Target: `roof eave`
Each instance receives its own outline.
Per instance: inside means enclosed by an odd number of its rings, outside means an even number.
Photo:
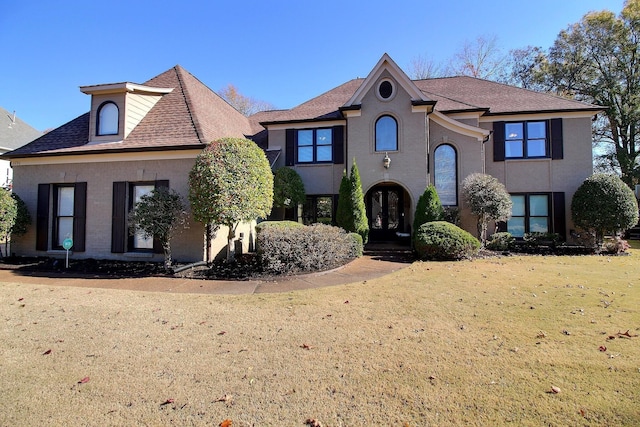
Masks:
[[[84,151],[67,151],[45,152],[22,154],[11,155],[11,153],[6,153],[0,156],[1,157],[9,159],[48,157],[73,156],[92,155],[98,154],[121,153],[153,152],[166,151],[179,151],[205,148],[208,145],[203,143],[201,144],[194,144],[175,146],[147,147],[137,147],[114,149],[86,150]]]

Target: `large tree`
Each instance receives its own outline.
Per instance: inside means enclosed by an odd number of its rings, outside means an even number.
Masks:
[[[603,120],[597,123],[596,136],[606,147],[600,158],[620,172],[623,181],[630,186],[637,182],[639,171],[638,163],[640,152],[640,54],[638,47],[640,40],[640,0],[627,0],[619,17],[607,10],[588,13],[578,22],[561,31],[549,51],[547,59],[536,71],[549,88],[560,94],[600,105],[605,108]]]
[[[273,175],[268,161],[263,151],[252,141],[240,138],[224,138],[211,143],[199,154],[189,175],[189,198],[194,219],[204,224],[207,228],[207,241],[209,241],[212,227],[221,225],[228,227],[227,260],[231,260],[233,256],[232,246],[236,228],[242,222],[254,220],[258,218],[266,218],[271,209],[273,201]]]
[[[249,116],[260,111],[271,110],[275,108],[273,105],[265,101],[258,100],[254,98],[243,95],[238,90],[233,84],[228,84],[226,87],[218,91],[218,94],[237,110],[244,115],[248,117]]]

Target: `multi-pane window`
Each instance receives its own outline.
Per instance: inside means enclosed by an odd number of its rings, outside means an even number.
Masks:
[[[457,206],[457,166],[456,152],[452,145],[444,144],[437,147],[434,154],[434,177],[435,187],[442,205],[447,206]]]
[[[308,225],[315,223],[332,224],[333,220],[333,196],[329,195],[330,196],[307,196],[303,211],[303,224]]]
[[[118,108],[116,104],[112,102],[107,102],[100,106],[98,111],[97,130],[97,135],[117,135],[118,133],[119,112]]]
[[[507,231],[511,233],[514,237],[523,237],[525,233],[541,232],[545,233],[550,231],[550,203],[548,194],[515,194],[510,196],[513,203],[511,218],[507,222]]]
[[[332,161],[332,128],[321,128],[317,129],[297,130],[297,161],[300,163],[319,163]]]
[[[398,150],[397,123],[395,119],[388,115],[384,115],[377,120],[375,126],[375,151],[379,152],[388,151],[394,151]]]
[[[131,190],[132,206],[134,207],[140,201],[142,197],[151,193],[155,188],[155,184],[131,184]],[[133,249],[141,250],[153,249],[153,236],[146,236],[144,232],[140,231],[136,231],[133,236]]]
[[[65,239],[69,238],[73,239],[74,211],[74,204],[75,188],[72,186],[56,186],[54,190],[54,204],[55,202],[54,220],[53,229],[54,227],[53,247],[62,247],[62,244]]]
[[[546,121],[526,121],[524,122],[513,122],[505,123],[505,158],[523,158],[548,157],[547,130]]]

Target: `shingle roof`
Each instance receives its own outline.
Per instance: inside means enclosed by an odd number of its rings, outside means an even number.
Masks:
[[[0,108],[0,151],[18,148],[35,139],[42,135],[42,132],[35,129],[22,120],[17,116],[1,107]]]
[[[145,86],[168,88],[174,88],[173,91],[163,96],[124,140],[120,143],[94,143],[86,145],[89,140],[89,112],[53,130],[29,144],[7,154],[7,157],[72,154],[104,152],[179,149],[201,147],[214,140],[223,137],[244,137],[252,134],[249,120],[182,67],[178,65],[144,83]]]
[[[486,80],[465,76],[419,80],[414,81],[418,88],[431,98],[438,101],[435,109],[443,112],[476,109],[488,109],[487,115],[500,114],[511,114],[527,112],[574,111],[584,110],[588,111],[601,109],[594,105],[545,93],[537,92]]]
[[[523,113],[529,112],[576,111],[596,111],[601,109],[595,105],[563,98],[549,94],[537,92],[490,81],[465,76],[420,80],[413,81],[417,87],[430,99],[437,101],[435,109],[443,113],[452,112],[479,111],[486,115]],[[339,110],[350,98],[364,81],[364,79],[354,79],[290,110],[282,111],[278,114],[263,118],[262,124],[342,118]]]

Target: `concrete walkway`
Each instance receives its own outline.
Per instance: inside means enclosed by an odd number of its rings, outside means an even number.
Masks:
[[[407,258],[401,255],[371,254],[357,259],[344,266],[330,271],[303,275],[283,277],[273,281],[263,280],[230,281],[220,280],[206,280],[164,277],[126,278],[115,278],[76,274],[27,272],[14,269],[0,269],[0,283],[8,282],[52,286],[69,286],[91,288],[117,289],[156,292],[213,294],[247,294],[285,292],[332,286],[369,280],[388,274],[409,265]]]

